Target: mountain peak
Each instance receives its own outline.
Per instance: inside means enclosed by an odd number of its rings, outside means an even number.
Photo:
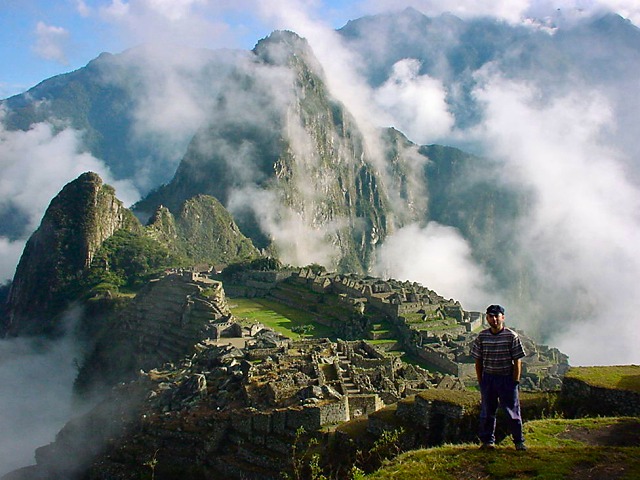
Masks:
[[[133,216],[115,196],[114,189],[103,182],[100,176],[93,172],[86,172],[64,186],[60,192],[50,203],[39,227],[28,240],[17,268],[8,299],[9,317],[6,325],[2,326],[6,334],[24,334],[57,333],[59,329],[56,318],[68,305],[69,293],[75,289],[80,275],[90,264],[93,256],[104,240],[120,228],[127,227],[134,228],[137,222]]]
[[[293,59],[297,56],[301,56],[304,58],[314,57],[307,40],[301,37],[293,31],[283,30],[278,30],[273,32],[268,36],[260,40],[256,45],[253,50],[256,55],[266,63],[281,66],[286,66],[291,64]]]

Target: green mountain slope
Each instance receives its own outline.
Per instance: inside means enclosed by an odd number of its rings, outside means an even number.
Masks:
[[[60,334],[64,327],[61,314],[75,302],[86,300],[87,296],[106,294],[109,298],[120,289],[136,291],[166,268],[206,263],[210,265],[237,262],[258,257],[260,253],[239,230],[229,213],[214,198],[201,195],[185,202],[176,219],[166,208],[159,209],[150,225],[144,228],[133,214],[116,198],[114,190],[103,182],[97,174],[88,172],[68,184],[52,201],[39,227],[27,243],[9,291],[6,310],[0,332],[4,335]]]
[[[53,319],[68,306],[71,300],[80,290],[80,282],[83,272],[88,269],[94,256],[104,241],[119,229],[134,231],[142,229],[140,224],[115,196],[114,190],[103,183],[99,176],[93,173],[86,173],[65,186],[61,192],[52,200],[39,227],[26,244],[12,283],[8,301],[9,315],[4,326],[5,332],[14,335],[20,333],[54,333],[61,326]]]

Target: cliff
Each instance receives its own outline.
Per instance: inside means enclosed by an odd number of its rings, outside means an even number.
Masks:
[[[185,200],[199,194],[213,195],[231,212],[241,230],[260,248],[273,245],[286,263],[308,262],[311,255],[317,262],[344,271],[364,272],[372,265],[376,245],[385,238],[397,219],[401,221],[417,220],[421,210],[406,205],[423,206],[424,202],[416,201],[422,194],[420,166],[426,161],[426,156],[416,163],[417,147],[405,139],[404,143],[389,140],[386,132],[379,131],[381,148],[372,148],[348,110],[329,93],[322,69],[306,41],[291,32],[276,32],[257,43],[250,63],[237,70],[234,89],[221,92],[219,100],[210,113],[208,123],[195,135],[172,180],[135,206],[135,211],[151,213],[161,204],[176,212]],[[385,164],[388,156],[395,166],[389,169]]]
[[[55,334],[61,328],[55,318],[67,307],[79,288],[79,281],[84,271],[90,266],[93,256],[105,240],[119,229],[137,230],[141,228],[140,224],[116,197],[114,189],[104,183],[97,174],[88,172],[67,184],[51,202],[38,228],[28,240],[17,268],[8,297],[8,316],[2,329],[5,335],[30,334]]]
[[[102,297],[105,302],[121,289],[128,291],[136,291],[167,268],[197,264],[222,265],[258,257],[260,253],[239,230],[232,217],[214,197],[201,195],[184,202],[176,217],[166,208],[160,206],[148,227],[143,227],[130,211],[116,198],[113,188],[104,184],[97,174],[85,173],[64,187],[52,201],[39,227],[27,242],[8,295],[5,318],[0,333],[11,335],[58,334],[62,329],[60,314],[74,301],[83,301],[89,297]],[[93,330],[100,327],[90,320],[84,327]],[[101,312],[93,312],[94,317]]]

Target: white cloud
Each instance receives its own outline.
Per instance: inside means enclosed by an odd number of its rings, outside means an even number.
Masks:
[[[199,5],[206,5],[208,0],[145,0],[144,3],[150,11],[152,11],[172,21],[178,21],[183,19],[192,14],[192,10]]]
[[[487,293],[492,281],[473,260],[471,247],[456,229],[441,225],[435,222],[431,222],[424,228],[416,224],[409,225],[393,233],[378,250],[378,261],[374,271],[377,275],[386,278],[415,281],[435,291],[440,295],[456,299],[468,310],[479,310],[483,309],[488,297]]]
[[[120,0],[113,0],[111,4],[100,9],[102,18],[116,27],[117,34],[123,38],[127,44],[182,45],[211,48],[232,45],[235,33],[226,21],[222,20],[223,15],[228,12],[239,11],[246,2],[241,0],[234,5],[232,2],[211,2],[207,0],[184,0],[180,1],[162,0],[131,0],[127,2]]]
[[[77,371],[73,358],[81,354],[69,338],[65,337],[54,341],[41,340],[35,341],[23,338],[7,339],[0,339],[0,382],[3,386],[0,395],[0,410],[4,413],[0,417],[0,476],[18,468],[35,464],[34,452],[36,448],[51,443],[55,438],[55,434],[61,429],[72,414],[72,386]],[[73,314],[67,313],[65,321],[71,322]]]
[[[13,278],[20,257],[24,248],[25,242],[24,240],[12,241],[6,238],[0,236],[0,284],[1,284]]]
[[[65,47],[69,36],[69,32],[65,28],[45,24],[41,20],[36,27],[36,43],[33,48],[36,53],[44,59],[56,61],[63,64],[67,64],[67,58],[65,52]]]
[[[285,263],[296,265],[304,265],[312,263],[317,263],[334,269],[340,253],[338,247],[331,242],[331,237],[335,238],[335,233],[346,225],[337,220],[314,227],[304,213],[285,206],[274,192],[264,190],[250,186],[234,190],[229,201],[228,210],[235,215],[240,215],[248,210],[253,212],[260,225],[261,230],[272,240],[279,253],[279,258]]]
[[[446,101],[446,92],[441,82],[428,76],[419,74],[420,62],[415,59],[404,59],[394,64],[392,73],[385,83],[375,91],[374,97],[379,106],[393,118],[394,126],[403,132],[413,141],[419,144],[434,143],[437,138],[441,138],[450,133],[454,123],[454,119],[448,108]]]
[[[625,170],[623,157],[603,134],[615,128],[613,113],[606,99],[596,91],[580,91],[561,98],[540,100],[539,92],[530,86],[493,76],[477,94],[486,107],[486,119],[480,134],[492,156],[502,162],[503,180],[523,190],[534,192],[534,201],[519,230],[513,233],[521,248],[531,261],[532,271],[540,286],[533,299],[537,305],[527,312],[529,306],[521,305],[522,315],[538,325],[541,333],[570,355],[572,363],[630,363],[639,361],[640,324],[637,315],[640,305],[640,289],[636,280],[640,275],[640,259],[636,253],[640,239],[640,190]],[[617,335],[609,335],[605,330],[614,324]]]
[[[111,4],[100,9],[103,16],[108,19],[121,19],[126,17],[129,13],[130,9],[130,5],[126,1],[118,0],[112,0]]]
[[[76,0],[76,12],[83,17],[87,17],[91,15],[92,9],[88,6],[84,0]]]

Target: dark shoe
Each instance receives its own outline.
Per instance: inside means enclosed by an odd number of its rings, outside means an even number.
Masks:
[[[526,451],[527,449],[527,447],[524,442],[520,442],[520,443],[515,444],[515,449],[519,451]]]
[[[496,447],[494,443],[484,443],[480,446],[480,450],[494,450]]]

